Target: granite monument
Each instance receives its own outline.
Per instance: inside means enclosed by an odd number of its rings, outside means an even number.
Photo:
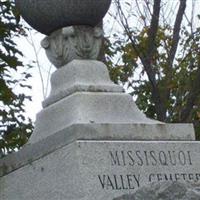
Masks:
[[[111,0],[45,0],[16,0],[16,5],[26,21],[36,29],[47,35],[40,44],[46,51],[47,56],[57,69],[51,76],[51,91],[49,97],[43,101],[43,109],[37,115],[34,131],[29,141],[22,150],[0,160],[0,200],[7,200],[64,200],[68,199],[85,200],[95,199],[100,200],[111,200],[128,193],[133,193],[139,188],[152,182],[171,181],[200,181],[200,175],[200,147],[200,143],[195,141],[193,126],[189,124],[168,124],[147,118],[137,107],[130,95],[124,93],[123,89],[110,80],[107,68],[102,62],[96,60],[100,50],[103,31],[98,24],[108,10]]]

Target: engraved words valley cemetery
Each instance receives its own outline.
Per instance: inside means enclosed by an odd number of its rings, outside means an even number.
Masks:
[[[132,190],[136,189],[141,186],[142,183],[146,183],[162,181],[177,181],[181,180],[190,181],[196,181],[200,180],[200,173],[195,171],[193,167],[193,163],[197,161],[193,156],[193,151],[176,149],[171,148],[167,149],[163,148],[163,150],[138,150],[142,148],[137,149],[134,148],[134,150],[117,150],[113,149],[107,151],[107,164],[112,172],[98,174],[97,177],[100,188],[104,190]]]

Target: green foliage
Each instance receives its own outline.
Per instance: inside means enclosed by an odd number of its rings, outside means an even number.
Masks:
[[[181,37],[177,51],[172,67],[170,67],[169,54],[173,44],[173,29],[169,24],[159,25],[157,30],[156,39],[154,45],[156,48],[151,61],[156,80],[156,85],[158,88],[159,94],[165,107],[165,122],[175,123],[185,123],[183,122],[193,123],[195,127],[197,139],[200,139],[200,80],[198,81],[200,70],[200,27],[196,28],[195,32],[190,32],[187,30],[191,27],[182,27],[180,33]],[[132,42],[128,36],[127,38],[127,33],[124,33],[124,38],[114,36],[115,39],[113,43],[106,42],[106,56],[111,77],[113,81],[124,85],[129,93],[136,99],[136,103],[141,110],[150,118],[158,119],[158,116],[156,112],[155,103],[152,97],[152,86],[147,75],[146,70],[141,60],[141,54],[143,57],[148,48],[147,35],[149,28],[148,26],[144,26],[141,30],[128,27],[134,39],[134,47]],[[184,118],[184,113],[188,111],[189,114]],[[193,100],[192,106],[189,105],[190,99]],[[120,61],[116,59],[120,54]],[[168,77],[172,77],[170,81]]]
[[[24,31],[22,25],[19,24],[19,20],[20,16],[15,9],[13,1],[6,1],[0,1],[0,66],[0,157],[4,155],[20,148],[26,142],[32,131],[32,124],[30,120],[25,117],[24,112],[24,102],[31,99],[30,97],[16,91],[15,90],[16,87],[20,88],[21,91],[27,88],[30,88],[30,86],[26,85],[26,79],[31,75],[26,72],[22,72],[20,80],[12,76],[12,74],[18,72],[23,67],[23,63],[18,58],[23,55],[18,49],[12,37],[19,37],[20,35],[24,35]]]

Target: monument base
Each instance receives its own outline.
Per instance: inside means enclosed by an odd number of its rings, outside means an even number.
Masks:
[[[23,166],[0,178],[0,200],[53,200],[57,199],[62,200],[74,199],[79,200],[88,200],[93,199],[102,200],[106,199],[111,200],[124,194],[133,193],[140,187],[148,183],[164,181],[200,181],[200,172],[199,168],[200,162],[199,158],[200,154],[199,142],[192,141],[188,142],[181,141],[177,142],[169,141],[120,141],[98,140],[78,140],[70,144],[62,146],[54,150],[54,151],[35,160],[30,160]]]
[[[52,88],[50,95],[43,103],[44,108],[37,116],[35,129],[33,134],[30,139],[29,144],[25,145],[23,149],[0,160],[0,200],[7,200],[90,200],[94,199],[99,200],[112,200],[127,193],[132,193],[138,188],[148,183],[162,181],[169,181],[186,180],[198,181],[200,178],[200,171],[198,170],[200,163],[199,157],[200,153],[199,142],[195,142],[194,130],[192,124],[167,124],[154,120],[149,119],[142,113],[139,110],[133,101],[131,96],[123,93],[121,88],[110,81],[106,67],[103,63],[96,61],[78,60],[74,60],[54,73],[51,80]]]
[[[137,107],[130,95],[123,93],[123,88],[115,84],[110,80],[107,68],[102,62],[91,60],[73,60],[73,61],[59,69],[52,75],[51,80],[52,89],[50,95],[43,103],[44,109],[37,115],[34,132],[28,143],[33,144],[52,136],[53,137],[57,134],[61,133],[66,134],[66,138],[70,137],[66,140],[73,140],[85,138],[88,139],[133,139],[174,140],[194,140],[194,131],[192,125],[187,124],[181,125],[167,124],[147,118]],[[71,127],[78,127],[78,130],[71,131]]]

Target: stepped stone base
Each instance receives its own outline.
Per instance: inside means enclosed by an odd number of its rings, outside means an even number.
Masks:
[[[152,137],[152,139],[194,139],[194,132],[192,126],[188,124],[181,126],[170,125],[154,120],[149,119],[137,108],[130,95],[123,93],[123,89],[119,86],[115,84],[110,80],[107,68],[102,62],[87,60],[74,60],[58,70],[52,75],[51,80],[52,89],[50,95],[43,103],[44,109],[37,115],[35,129],[33,134],[30,139],[29,143],[33,144],[48,137],[56,135],[58,133],[65,133],[66,136],[73,137],[69,135],[71,126],[81,124],[85,127],[90,127],[93,125],[99,126],[93,131],[113,138],[118,139],[125,137],[124,134],[128,134],[130,138],[148,139]],[[109,130],[105,132],[103,130],[106,124]],[[82,135],[83,139],[87,134],[86,130]],[[77,139],[76,134],[72,134],[76,140]],[[120,129],[114,128],[115,125]],[[102,129],[100,125],[104,125]],[[102,136],[99,134],[98,138]],[[144,128],[145,126],[149,128]]]
[[[167,181],[176,181],[180,179],[184,181],[191,180],[196,181],[200,181],[200,173],[199,169],[200,163],[200,153],[199,142],[195,142],[194,130],[192,124],[167,124],[154,120],[149,119],[143,114],[139,110],[133,101],[131,96],[123,93],[123,89],[110,81],[106,67],[103,63],[96,61],[83,61],[76,60],[57,70],[53,75],[51,80],[52,88],[50,95],[43,103],[44,108],[37,116],[35,129],[28,144],[18,152],[10,155],[0,160],[0,200],[91,200],[95,198],[97,200],[111,200],[127,193],[132,193],[138,188],[150,182]]]

